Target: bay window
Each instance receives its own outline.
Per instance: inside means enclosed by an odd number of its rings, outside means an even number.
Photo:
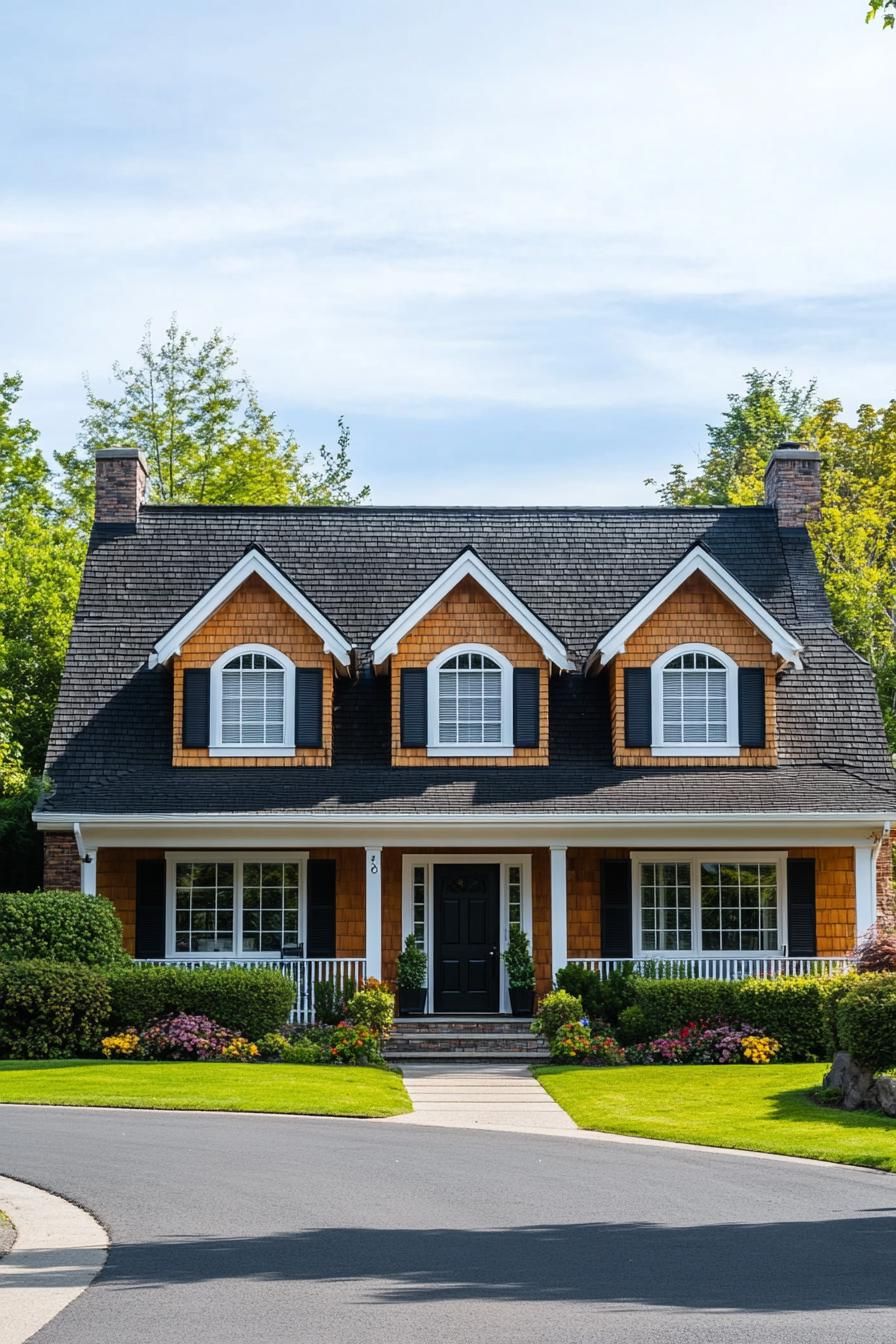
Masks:
[[[785,945],[785,856],[774,852],[722,854],[632,854],[634,941],[636,954],[664,955],[713,954],[757,955],[778,953]]]

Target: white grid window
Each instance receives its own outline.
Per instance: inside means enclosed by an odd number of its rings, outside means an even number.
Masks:
[[[446,660],[439,668],[438,685],[438,740],[440,745],[471,745],[502,744],[502,670],[497,662],[483,653],[468,652],[458,654]]]
[[[194,863],[176,863],[174,912],[175,916],[175,951],[179,953],[232,953],[234,948],[234,865],[230,863],[204,862]]]
[[[244,863],[242,889],[242,948],[244,952],[280,952],[284,945],[296,945],[299,941],[299,865],[293,862]]]
[[[518,929],[522,927],[522,869],[517,865],[511,865],[507,870],[508,920],[509,929]]]
[[[661,863],[645,863],[641,865],[640,887],[642,948],[646,951],[675,952],[690,951],[692,947],[691,867],[689,863],[665,862]]]
[[[426,870],[424,866],[415,866],[413,870],[412,893],[412,912],[413,934],[418,947],[426,950]]]
[[[257,652],[248,652],[236,656],[225,664],[221,673],[221,743],[226,746],[281,746],[285,744],[286,720],[286,675],[284,667],[269,655]]]
[[[728,672],[721,660],[707,653],[693,651],[680,654],[665,664],[662,673],[662,706],[663,742],[669,744],[725,744],[728,736],[728,707],[727,702]]]
[[[744,952],[776,950],[779,945],[777,865],[760,863],[705,863],[701,863],[700,890],[702,946],[705,951]]]

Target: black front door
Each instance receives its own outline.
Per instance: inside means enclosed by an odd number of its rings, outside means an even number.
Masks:
[[[435,865],[434,876],[435,943],[435,1011],[446,1013],[492,1013],[498,1009],[499,973],[498,943],[499,931],[499,866],[494,864],[476,865]]]

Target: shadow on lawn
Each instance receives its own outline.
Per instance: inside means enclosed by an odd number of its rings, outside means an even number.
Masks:
[[[772,1117],[777,1120],[822,1121],[840,1125],[845,1129],[855,1129],[868,1128],[891,1133],[894,1140],[893,1154],[896,1158],[896,1120],[878,1111],[845,1111],[836,1106],[827,1106],[814,1101],[809,1091],[802,1088],[782,1091],[774,1095],[775,1110]]]
[[[739,1312],[779,1312],[895,1308],[896,1280],[891,1271],[896,1217],[857,1216],[830,1220],[672,1227],[646,1223],[574,1223],[483,1229],[331,1227],[255,1237],[202,1238],[113,1245],[101,1282],[108,1289],[150,1289],[229,1281],[340,1282],[367,1302],[422,1304],[441,1301],[614,1303]],[[27,1274],[20,1275],[18,1285],[27,1286]]]

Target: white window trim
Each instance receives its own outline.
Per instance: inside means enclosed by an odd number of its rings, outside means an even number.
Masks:
[[[296,754],[294,717],[295,713],[295,666],[290,658],[274,647],[256,643],[237,645],[221,655],[211,667],[210,704],[210,740],[209,755],[215,757],[292,757]],[[273,658],[284,672],[284,742],[278,745],[270,744],[238,745],[225,744],[222,739],[222,673],[225,665],[235,658],[248,653],[261,654]]]
[[[739,755],[737,693],[737,666],[729,656],[716,647],[701,643],[685,643],[665,651],[651,665],[652,731],[652,755],[658,757],[733,757]],[[688,653],[701,653],[715,658],[723,664],[726,672],[726,743],[665,743],[663,739],[663,672],[668,663],[675,658]]]
[[[298,916],[299,941],[305,948],[307,944],[307,871],[308,851],[166,851],[166,958],[187,961],[280,961],[281,952],[242,952],[243,916],[243,870],[246,863],[298,863],[299,905]],[[175,951],[176,931],[175,927],[176,867],[178,863],[213,863],[232,863],[234,867],[234,950],[230,952],[204,953]]]
[[[428,739],[427,754],[431,757],[465,758],[470,756],[493,757],[511,756],[513,752],[513,668],[509,660],[501,653],[489,646],[471,643],[461,643],[441,651],[428,665],[427,672]],[[439,673],[446,660],[465,653],[482,654],[497,663],[501,671],[501,739],[499,743],[479,744],[440,744],[439,739]]]
[[[408,933],[413,933],[413,872],[417,866],[425,869],[425,914],[424,949],[427,956],[427,989],[426,1014],[434,1014],[434,869],[435,865],[470,864],[494,865],[500,867],[499,890],[499,953],[500,959],[499,1012],[510,1013],[509,991],[505,964],[501,955],[507,946],[509,933],[509,868],[519,867],[521,871],[521,927],[529,935],[531,949],[533,941],[532,910],[532,867],[531,854],[459,853],[403,854],[402,859],[402,948]]]
[[[631,852],[633,948],[635,958],[666,960],[687,960],[703,958],[736,960],[746,958],[753,960],[774,959],[784,954],[788,944],[787,911],[787,852],[766,850],[742,851],[647,851]],[[775,864],[777,871],[778,923],[778,948],[744,951],[703,950],[700,890],[700,867],[704,863],[754,863]],[[691,869],[691,915],[692,941],[700,945],[689,950],[671,951],[643,950],[642,945],[641,908],[641,865],[647,863],[688,863]]]

